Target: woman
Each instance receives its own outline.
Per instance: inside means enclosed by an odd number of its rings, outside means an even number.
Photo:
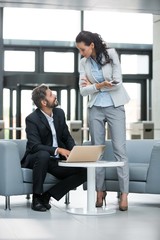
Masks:
[[[126,153],[126,140],[125,117],[124,105],[129,101],[129,97],[122,83],[122,79],[121,68],[118,56],[114,48],[108,48],[108,47],[99,34],[86,31],[81,31],[76,38],[76,46],[83,57],[80,63],[80,77],[79,82],[80,92],[82,96],[90,95],[90,100],[88,104],[89,126],[92,144],[97,145],[105,144],[105,124],[107,121],[110,132],[114,155],[117,161],[122,161],[125,163],[124,167],[118,167],[117,170],[121,195],[120,194],[119,209],[123,211],[128,210],[128,199],[127,201],[129,186],[129,176],[128,161]],[[97,196],[96,207],[102,207],[106,196],[106,189],[104,180],[105,178],[105,168],[97,168],[96,179],[96,184]]]

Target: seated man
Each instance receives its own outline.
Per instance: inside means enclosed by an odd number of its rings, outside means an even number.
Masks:
[[[33,190],[32,209],[36,211],[44,211],[48,210],[52,207],[49,203],[50,197],[60,200],[66,193],[82,184],[82,183],[86,181],[87,173],[85,168],[62,167],[58,166],[58,159],[66,159],[69,155],[71,150],[75,144],[73,139],[69,132],[66,124],[65,117],[63,110],[57,107],[58,103],[56,97],[49,88],[49,87],[43,84],[34,89],[32,93],[32,99],[37,108],[36,110],[26,117],[26,128],[27,142],[26,151],[24,156],[21,162],[22,167],[33,169]],[[43,192],[43,185],[47,172],[62,180],[46,192]]]

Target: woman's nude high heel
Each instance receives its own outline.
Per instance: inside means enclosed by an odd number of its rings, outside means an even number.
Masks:
[[[105,207],[106,205],[106,197],[107,193],[104,191],[100,192],[102,191],[97,191],[97,196],[96,207],[102,207],[104,203]]]
[[[127,193],[122,193],[120,196],[119,206],[119,210],[122,211],[127,211],[128,209],[128,197],[127,199],[128,195]]]

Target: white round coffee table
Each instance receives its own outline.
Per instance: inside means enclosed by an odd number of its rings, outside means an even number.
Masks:
[[[101,215],[115,213],[116,211],[115,209],[107,207],[105,208],[96,208],[95,205],[95,169],[98,167],[115,167],[124,166],[124,162],[119,162],[103,161],[100,161],[96,162],[89,162],[73,163],[59,162],[59,166],[68,167],[83,167],[87,168],[87,208],[71,208],[66,211],[73,214],[84,215]]]

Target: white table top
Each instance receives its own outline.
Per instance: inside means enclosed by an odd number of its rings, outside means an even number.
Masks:
[[[114,161],[116,162],[110,161],[99,161],[95,162],[77,162],[71,163],[63,162],[59,162],[59,166],[70,167],[115,167],[124,166],[124,162],[118,162]]]

